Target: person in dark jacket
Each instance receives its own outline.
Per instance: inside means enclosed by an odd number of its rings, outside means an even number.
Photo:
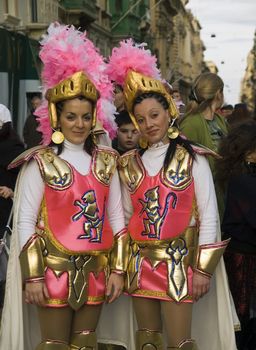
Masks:
[[[256,276],[256,122],[252,120],[238,125],[231,130],[229,134],[223,141],[220,148],[220,154],[223,158],[218,162],[217,171],[217,180],[223,186],[227,187],[226,203],[222,225],[222,230],[225,238],[232,238],[224,256],[231,291],[241,325],[241,332],[237,332],[237,346],[239,350],[249,350],[256,349],[256,320],[255,316],[256,310],[255,306]]]
[[[31,102],[31,113],[26,120],[23,130],[23,136],[25,144],[27,149],[37,146],[41,143],[42,139],[42,134],[37,129],[39,125],[35,115],[34,114],[35,110],[40,106],[41,102],[41,97],[38,95],[36,95],[32,97]]]

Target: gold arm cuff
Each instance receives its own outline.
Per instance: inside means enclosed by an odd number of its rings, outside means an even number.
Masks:
[[[114,272],[120,271],[121,272],[125,272],[127,269],[128,262],[129,242],[129,235],[126,229],[124,229],[118,233],[114,238],[114,246],[110,254],[110,270]]]
[[[222,256],[230,240],[231,239],[227,239],[227,240],[210,244],[207,244],[199,246],[196,262],[195,266],[195,270],[201,273],[210,277],[211,277],[214,272],[216,267]]]
[[[29,240],[23,248],[20,254],[20,261],[23,281],[32,281],[39,280],[44,277],[44,267],[45,269],[43,255],[45,248],[46,250],[44,239],[39,234],[33,234]]]

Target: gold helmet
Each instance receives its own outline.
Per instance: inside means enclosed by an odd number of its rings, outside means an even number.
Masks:
[[[57,126],[57,114],[56,105],[58,102],[74,98],[79,96],[83,96],[95,104],[99,96],[97,91],[93,83],[89,79],[84,72],[80,71],[75,73],[70,77],[60,82],[52,88],[47,90],[45,97],[49,101],[48,105],[51,127],[56,130]],[[94,128],[96,124],[96,108],[94,108],[93,119],[92,124],[92,128]]]
[[[169,112],[172,119],[176,119],[178,117],[179,113],[175,104],[172,98],[161,81],[144,75],[131,70],[127,74],[124,85],[124,94],[126,102],[126,106],[130,116],[136,128],[139,129],[136,119],[133,113],[133,109],[134,101],[139,95],[146,93],[155,92],[160,94],[164,96],[167,101],[169,105]]]

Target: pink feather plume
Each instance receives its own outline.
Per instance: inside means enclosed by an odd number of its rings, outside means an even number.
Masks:
[[[107,72],[110,78],[118,84],[123,86],[126,77],[129,70],[133,70],[146,76],[161,80],[161,75],[159,70],[157,67],[157,61],[156,57],[151,54],[150,50],[145,49],[146,44],[135,44],[132,39],[128,39],[120,42],[120,47],[116,48],[113,48],[109,61],[107,68]]]
[[[84,71],[85,73],[95,86],[99,93],[100,97],[97,102],[97,117],[107,131],[111,135],[115,134],[116,128],[114,121],[115,108],[111,110],[112,114],[109,113],[110,109],[106,111],[103,107],[106,101],[113,103],[113,86],[106,72],[106,63],[92,42],[86,37],[86,33],[79,32],[74,26],[65,26],[58,23],[52,23],[49,27],[46,35],[44,35],[41,44],[40,57],[43,63],[42,78],[44,91],[54,86],[63,80],[71,76],[76,72],[80,71]],[[51,133],[50,123],[48,117],[48,110],[43,102],[42,108],[37,109],[36,114],[40,123],[38,130],[43,133],[43,143],[47,144],[50,139]]]

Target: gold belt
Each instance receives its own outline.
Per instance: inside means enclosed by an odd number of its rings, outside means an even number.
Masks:
[[[108,273],[108,255],[106,254],[96,255],[98,256],[90,255],[76,255],[64,257],[57,256],[49,254],[44,257],[45,265],[53,270],[57,276],[62,274],[64,271],[68,272],[69,278],[69,290],[68,303],[74,310],[78,310],[85,302],[88,298],[88,285],[89,273],[93,272],[97,273],[104,270]]]
[[[173,299],[178,302],[185,298],[188,294],[188,288],[187,271],[189,266],[194,267],[198,244],[198,235],[196,227],[190,227],[185,230],[185,232],[169,241],[145,242],[134,242],[132,249],[134,258],[131,263],[132,277],[133,283],[132,290],[135,290],[135,282],[138,287],[138,273],[135,279],[135,274],[139,269],[144,258],[148,258],[150,261],[153,268],[155,268],[160,262],[165,261],[168,269],[168,289],[167,294]],[[136,267],[137,265],[137,271],[135,271]]]

